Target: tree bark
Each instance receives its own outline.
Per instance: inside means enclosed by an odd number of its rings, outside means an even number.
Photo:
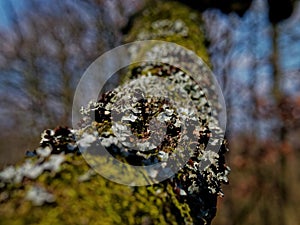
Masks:
[[[180,188],[173,185],[176,179],[184,174],[176,175],[174,179],[167,180],[159,184],[132,188],[127,186],[116,184],[94,173],[81,156],[76,154],[63,154],[68,144],[73,143],[69,136],[58,146],[57,139],[70,132],[60,128],[54,131],[48,131],[45,146],[49,146],[57,152],[62,152],[64,159],[58,170],[45,170],[40,176],[33,178],[24,176],[22,180],[6,178],[9,176],[15,176],[25,164],[35,165],[34,170],[49,161],[53,154],[47,158],[35,157],[12,168],[6,168],[5,173],[0,173],[0,216],[3,224],[51,224],[179,224],[190,224],[209,225],[216,214],[216,208],[218,193],[209,191],[208,187],[200,187],[200,193],[191,195],[190,194],[182,195],[177,193]],[[209,64],[209,60],[203,27],[199,13],[177,2],[169,1],[157,3],[149,1],[146,9],[133,17],[131,26],[124,30],[128,31],[123,42],[128,42],[137,40],[152,39],[174,42],[193,51]],[[219,154],[219,165],[224,167],[224,154],[227,148],[223,144]],[[45,190],[51,195],[42,202],[37,200],[43,198],[37,194]],[[188,185],[182,182],[183,187]],[[128,79],[125,75],[123,81]],[[189,178],[184,182],[189,183]],[[32,197],[30,193],[37,195]],[[226,170],[229,168],[221,168]]]

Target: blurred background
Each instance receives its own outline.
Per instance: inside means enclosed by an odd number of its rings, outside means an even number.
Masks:
[[[219,5],[216,1],[198,1],[205,3],[194,6],[192,0],[185,3],[201,10],[213,70],[221,86],[226,101],[228,118],[226,135],[229,141],[230,152],[227,156],[228,163],[232,170],[229,185],[224,187],[225,198],[219,199],[217,217],[213,220],[214,225],[258,224],[263,225],[298,225],[300,220],[300,169],[300,74],[300,1],[249,0],[245,1],[228,0]],[[41,132],[47,128],[53,128],[58,125],[71,126],[72,99],[77,84],[86,68],[99,56],[106,51],[121,44],[124,30],[131,16],[144,7],[144,0],[50,0],[0,0],[0,168],[12,164],[23,158],[26,150],[32,150],[38,146]]]

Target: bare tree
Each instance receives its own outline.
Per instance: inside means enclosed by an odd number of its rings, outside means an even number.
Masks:
[[[22,155],[26,149],[35,147],[40,133],[45,127],[60,125],[69,127],[73,93],[77,83],[87,66],[98,56],[106,50],[118,44],[120,40],[118,36],[118,26],[113,25],[112,15],[105,11],[106,2],[98,1],[60,1],[42,2],[34,0],[25,2],[23,11],[17,10],[10,1],[6,1],[6,8],[10,12],[12,24],[10,29],[0,31],[0,57],[1,89],[3,93],[1,97],[1,126],[6,128],[6,133],[1,134],[3,141],[1,148],[1,159],[5,162],[11,160],[6,155],[8,147],[5,143],[10,143],[9,152],[13,149],[16,154]],[[22,150],[17,149],[23,146]]]

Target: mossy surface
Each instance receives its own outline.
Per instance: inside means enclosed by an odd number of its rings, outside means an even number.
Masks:
[[[21,184],[9,184],[5,188],[1,187],[0,218],[0,224],[27,224],[97,224],[101,225],[110,224],[180,224],[189,219],[189,208],[184,202],[180,202],[172,187],[168,185],[164,188],[163,185],[146,186],[136,188],[114,183],[96,174],[92,174],[85,180],[81,179],[83,174],[89,174],[90,169],[83,157],[79,155],[71,154],[66,154],[66,160],[61,166],[60,171],[55,173],[45,172],[35,180],[25,179]],[[54,194],[55,200],[51,203],[46,203],[40,206],[36,206],[30,201],[26,200],[26,194],[32,186],[37,186],[45,188],[48,192]]]
[[[204,62],[210,65],[209,56],[208,57],[207,49],[201,16],[198,12],[180,3],[172,1],[148,1],[147,8],[135,17],[132,27],[126,37],[124,42],[130,42],[132,41],[149,39],[173,42],[186,48],[194,52],[203,59]],[[184,28],[178,28],[173,24],[177,22],[183,22]],[[160,24],[158,23],[165,20],[165,23]]]

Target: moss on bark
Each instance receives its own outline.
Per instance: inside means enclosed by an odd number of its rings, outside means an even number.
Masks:
[[[205,61],[209,66],[210,64],[209,57],[207,52],[207,48],[201,16],[198,12],[180,3],[172,1],[148,1],[146,9],[134,16],[133,21],[124,41],[129,42],[139,40],[144,40],[148,39],[173,42],[193,51]]]
[[[45,172],[35,180],[25,179],[20,184],[11,184],[1,189],[0,218],[0,224],[41,224],[45,225],[62,224],[97,224],[101,225],[110,224],[179,224],[183,223],[181,216],[188,216],[187,207],[185,204],[179,204],[171,187],[169,187],[165,190],[160,190],[158,186],[152,186],[135,188],[114,183],[96,174],[90,173],[90,169],[83,157],[79,155],[67,154],[66,160],[61,166],[60,171],[55,173]],[[31,187],[43,187],[50,193],[54,195],[55,199],[53,202],[36,205],[25,198],[28,192]],[[87,175],[85,181],[82,175]]]

